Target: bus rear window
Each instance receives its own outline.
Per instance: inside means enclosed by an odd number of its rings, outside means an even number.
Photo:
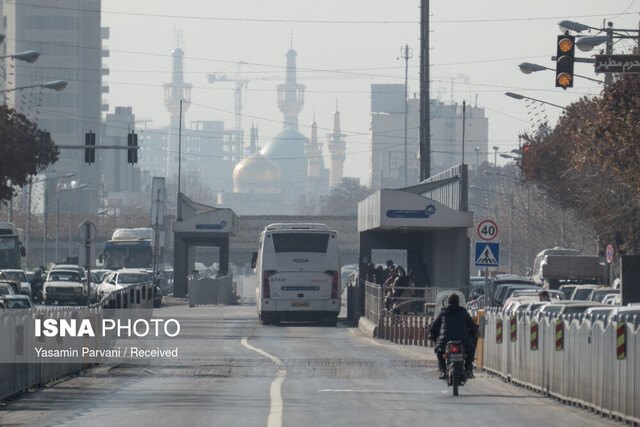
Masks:
[[[321,233],[275,233],[272,235],[275,251],[277,253],[289,252],[316,253],[326,253],[329,239],[329,234]]]

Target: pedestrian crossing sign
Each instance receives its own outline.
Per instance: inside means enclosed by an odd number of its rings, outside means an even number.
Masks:
[[[499,267],[499,243],[476,242],[475,253],[475,266],[488,267]]]

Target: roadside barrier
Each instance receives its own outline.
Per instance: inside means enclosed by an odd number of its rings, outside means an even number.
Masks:
[[[611,418],[629,423],[640,424],[640,382],[637,378],[640,371],[640,316],[616,316],[611,319],[602,315],[572,315],[568,316],[516,314],[516,340],[498,340],[498,329],[503,322],[511,321],[512,317],[496,309],[487,309],[486,314],[486,336],[497,338],[485,340],[483,348],[483,368],[514,383],[581,407],[588,408]]]
[[[77,372],[89,366],[88,360],[73,358],[61,363],[51,363],[38,356],[33,349],[42,343],[44,339],[35,336],[32,329],[36,319],[78,319],[82,316],[89,319],[93,326],[102,319],[106,309],[114,309],[116,313],[124,313],[123,308],[134,317],[139,310],[153,310],[153,285],[138,285],[115,291],[90,307],[60,306],[46,306],[33,309],[10,309],[0,310],[0,401],[7,399],[33,387],[40,386]],[[54,350],[65,350],[86,347],[97,350],[109,348],[112,344],[111,338],[91,337],[65,337],[56,337]]]
[[[188,284],[189,288],[189,306],[194,307],[198,305],[217,304],[223,304],[228,305],[235,301],[235,293],[232,276],[229,275],[218,278],[202,278],[189,280]]]
[[[433,318],[423,315],[406,315],[394,314],[389,311],[382,311],[380,314],[380,320],[377,338],[384,339],[400,344],[407,345],[424,346],[433,347],[429,342],[429,331]]]

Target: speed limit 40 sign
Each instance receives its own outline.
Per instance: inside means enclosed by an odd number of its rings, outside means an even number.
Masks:
[[[484,220],[479,223],[477,229],[477,233],[480,238],[485,241],[490,241],[496,238],[498,234],[498,227],[496,223],[491,220]]]

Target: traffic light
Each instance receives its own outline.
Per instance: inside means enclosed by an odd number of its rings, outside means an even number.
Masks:
[[[85,134],[85,163],[91,164],[95,162],[95,148],[92,148],[96,146],[95,137],[95,133],[91,131]]]
[[[136,164],[138,161],[138,135],[132,131],[128,136],[128,146],[129,148],[127,153],[128,163],[132,164]]]
[[[575,41],[575,37],[570,35],[560,35],[557,39],[556,73],[556,86],[565,89],[569,87],[573,87],[574,71]]]

